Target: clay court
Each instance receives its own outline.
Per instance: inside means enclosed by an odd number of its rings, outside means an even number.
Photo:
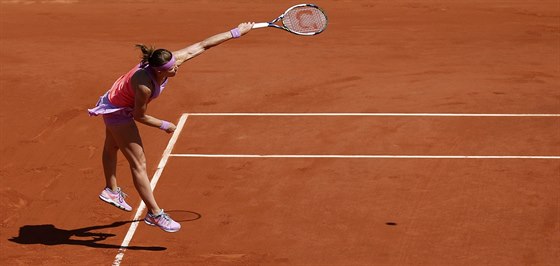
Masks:
[[[150,174],[158,203],[183,226],[178,233],[167,233],[137,220],[145,215],[124,157],[119,153],[118,181],[134,211],[123,212],[99,200],[98,195],[105,185],[101,160],[105,130],[101,117],[89,117],[87,111],[118,77],[140,61],[137,42],[177,50],[248,21],[264,22],[273,19],[297,1],[149,1],[80,1],[0,0],[0,109],[1,193],[0,261],[1,265],[466,265],[555,265],[560,259],[560,3],[555,0],[529,1],[519,0],[313,1],[327,12],[329,23],[327,31],[312,37],[294,35],[274,28],[256,29],[239,39],[231,40],[182,65],[160,98],[150,104],[148,114],[177,123],[174,135],[140,125]]]

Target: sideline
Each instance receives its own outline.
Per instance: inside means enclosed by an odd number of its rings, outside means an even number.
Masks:
[[[560,159],[560,156],[511,156],[479,155],[302,155],[262,155],[240,154],[171,154],[168,156],[175,157],[206,158],[324,158],[347,159]]]

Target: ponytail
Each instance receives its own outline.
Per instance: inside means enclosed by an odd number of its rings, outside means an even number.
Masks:
[[[154,47],[147,47],[146,45],[142,44],[136,44],[135,46],[141,50],[142,54],[142,63],[148,63],[154,52]]]
[[[143,44],[136,44],[135,46],[141,50],[142,54],[142,62],[143,64],[147,63],[154,67],[156,67],[161,66],[170,61],[172,57],[172,53],[169,51],[165,49],[155,49],[155,48],[151,46],[149,47]]]

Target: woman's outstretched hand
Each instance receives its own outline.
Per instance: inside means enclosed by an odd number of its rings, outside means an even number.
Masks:
[[[239,24],[238,28],[241,35],[244,35],[250,31],[255,23],[253,22],[246,22]]]

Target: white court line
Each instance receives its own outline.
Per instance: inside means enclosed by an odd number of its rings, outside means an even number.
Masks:
[[[175,157],[206,158],[325,158],[348,159],[560,159],[560,156],[495,156],[463,155],[260,155],[238,154],[171,154],[168,156]]]
[[[188,113],[188,115],[193,116],[392,116],[415,117],[560,117],[560,114],[488,114],[466,113]]]
[[[560,159],[560,156],[482,156],[460,155],[259,155],[205,154],[172,154],[170,156],[177,157],[236,158],[326,158],[357,159],[361,158],[378,159]],[[560,114],[495,114],[457,113],[187,113],[191,116],[391,116],[414,117],[560,117]]]
[[[153,191],[164,169],[169,157],[201,157],[224,158],[384,158],[388,159],[392,158],[425,159],[560,159],[560,156],[440,156],[418,155],[230,155],[208,154],[170,154],[186,121],[189,116],[403,116],[426,117],[560,117],[560,114],[484,114],[462,113],[183,113],[178,123],[177,128],[170,140],[164,152],[157,169],[150,184]],[[138,222],[146,207],[144,202],[141,201],[133,220],[112,265],[119,266],[123,260],[124,254],[138,226]]]
[[[155,173],[152,179],[150,184],[152,190],[154,190],[166,164],[179,135],[182,130],[185,123],[188,117],[188,114],[183,114],[178,122],[177,127],[172,136],[165,150]],[[142,200],[135,214],[134,218],[124,239],[112,265],[115,266],[119,266],[123,259],[124,254],[135,232],[138,225],[138,222],[146,207],[145,203]]]

